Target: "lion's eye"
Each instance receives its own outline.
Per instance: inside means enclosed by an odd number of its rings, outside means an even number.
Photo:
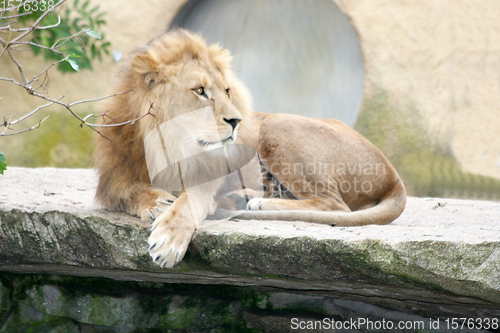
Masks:
[[[204,87],[199,87],[192,90],[197,94],[201,96],[204,96],[205,94]]]
[[[226,95],[229,95],[230,93],[230,88],[227,88],[225,91]]]

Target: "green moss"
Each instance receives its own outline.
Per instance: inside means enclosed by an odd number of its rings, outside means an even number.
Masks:
[[[32,131],[16,136],[16,140],[22,140],[22,149],[10,150],[7,146],[4,150],[9,160],[9,165],[14,166],[39,167],[56,167],[79,168],[91,166],[90,160],[93,147],[93,141],[92,137],[94,132],[88,127],[79,128],[79,121],[67,112],[61,111],[52,111],[40,110],[36,117],[42,119],[50,114],[52,116],[44,122],[37,130]],[[88,114],[83,111],[82,115]]]
[[[419,113],[412,106],[402,110],[392,107],[386,92],[379,92],[371,98],[365,98],[357,121],[354,128],[367,138],[384,153],[396,169],[403,180],[408,194],[414,196],[446,197],[488,199],[496,200],[500,198],[500,180],[492,178],[469,173],[462,170],[446,146],[432,141],[423,126],[419,118]]]
[[[80,331],[76,323],[70,319],[45,315],[39,311],[21,302],[14,302],[13,306],[6,320],[0,323],[0,329],[2,332],[17,333],[78,333]]]
[[[399,256],[389,245],[372,240],[365,240],[359,244],[364,257],[366,258],[367,266],[378,266],[373,270],[380,272],[381,279],[384,280],[384,276],[387,276],[386,280],[388,283],[388,278],[395,280],[399,278],[405,281],[411,282],[416,286],[420,286],[428,290],[438,290],[443,292],[447,292],[436,284],[429,282],[431,279],[423,277],[422,274],[423,270],[419,267],[407,262],[407,260],[403,260]],[[416,245],[421,245],[421,243],[417,241]]]
[[[119,281],[103,278],[89,278],[41,275],[27,275],[4,273],[0,275],[1,285],[14,292],[5,294],[13,305],[13,309],[7,311],[2,322],[7,323],[10,332],[53,332],[59,332],[60,327],[72,328],[73,322],[92,326],[108,327],[114,332],[113,327],[124,327],[133,328],[135,332],[197,331],[230,332],[254,332],[246,328],[242,315],[242,311],[255,308],[255,301],[258,297],[259,293],[251,289],[228,286],[148,283]]]
[[[12,308],[12,304],[11,300],[12,296],[12,287],[7,285],[3,280],[0,280],[0,323],[1,323],[6,319]]]

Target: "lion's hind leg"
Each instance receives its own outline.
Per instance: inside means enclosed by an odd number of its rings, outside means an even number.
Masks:
[[[326,167],[326,163],[335,159],[327,153],[330,151],[329,145],[335,146],[337,142],[330,137],[331,127],[317,120],[303,117],[298,118],[287,115],[277,115],[267,118],[261,126],[259,134],[258,154],[266,171],[264,177],[267,182],[267,189],[266,198],[254,198],[247,205],[247,210],[280,211],[300,210],[307,211],[333,211],[350,212],[351,210],[344,200],[340,190],[341,179],[331,169]]]
[[[262,192],[251,189],[245,188],[241,189],[232,191],[221,196],[217,197],[217,207],[228,210],[242,210],[246,209],[248,202],[255,198],[262,198]]]
[[[315,198],[296,200],[272,198],[254,198],[249,201],[246,208],[249,210],[263,210],[267,211],[276,210],[299,210],[322,211],[340,211],[349,212],[351,211],[347,205],[341,200],[338,201],[332,198],[323,198],[315,197]]]
[[[265,197],[255,197],[250,200],[246,206],[246,210],[260,210],[269,211],[274,210],[278,211],[289,210],[330,211],[337,211],[350,212],[351,210],[345,202],[344,202],[336,183],[322,177],[304,177],[304,175],[295,174],[291,173],[284,177],[279,178],[268,173],[265,178],[267,191]]]

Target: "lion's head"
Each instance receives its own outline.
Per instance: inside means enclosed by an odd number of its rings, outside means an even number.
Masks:
[[[240,81],[236,78],[230,67],[231,56],[228,51],[217,45],[208,46],[200,36],[179,29],[165,34],[153,40],[144,47],[136,51],[122,72],[125,77],[123,90],[134,89],[131,93],[125,95],[129,118],[136,118],[150,111],[156,117],[146,116],[138,122],[138,133],[145,144],[145,152],[151,181],[160,171],[168,171],[162,182],[173,184],[172,178],[179,177],[173,173],[177,168],[166,168],[172,166],[175,162],[184,161],[188,171],[183,177],[199,178],[203,172],[219,170],[216,174],[227,172],[227,153],[231,161],[247,161],[249,153],[239,144],[237,149],[232,143],[247,143],[244,138],[254,134],[250,94]],[[211,179],[213,175],[207,175],[202,178]],[[231,149],[221,149],[228,144]],[[166,164],[164,150],[167,154]],[[213,166],[207,169],[206,164]],[[158,133],[162,134],[158,140]],[[151,164],[155,170],[151,171]],[[196,154],[199,158],[193,159]]]
[[[196,117],[190,125],[190,130],[194,133],[192,139],[202,148],[216,144],[232,143],[237,137],[238,129],[244,126],[245,118],[249,117],[251,110],[250,95],[246,89],[235,77],[230,67],[231,56],[228,51],[216,45],[208,46],[202,38],[183,30],[175,30],[153,40],[145,47],[138,50],[131,60],[130,66],[132,75],[130,79],[134,81],[133,99],[143,115],[153,104],[152,113],[156,115],[157,119],[150,117],[145,121],[141,122],[143,127],[143,133],[147,134],[153,127],[155,122],[163,123],[193,111],[208,108],[213,111],[208,119]]]

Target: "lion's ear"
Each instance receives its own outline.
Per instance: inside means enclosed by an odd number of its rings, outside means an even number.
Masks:
[[[150,90],[156,85],[158,76],[157,68],[155,61],[147,54],[141,54],[135,56],[132,60],[131,65],[133,73],[134,72],[143,78],[145,84],[148,88]]]
[[[158,73],[154,72],[148,72],[144,77],[144,81],[146,85],[150,90],[156,85],[157,81]]]
[[[157,70],[157,65],[155,61],[147,54],[140,54],[135,56],[134,56],[131,62],[131,66],[133,71],[139,74],[146,74],[152,72],[156,72]]]

